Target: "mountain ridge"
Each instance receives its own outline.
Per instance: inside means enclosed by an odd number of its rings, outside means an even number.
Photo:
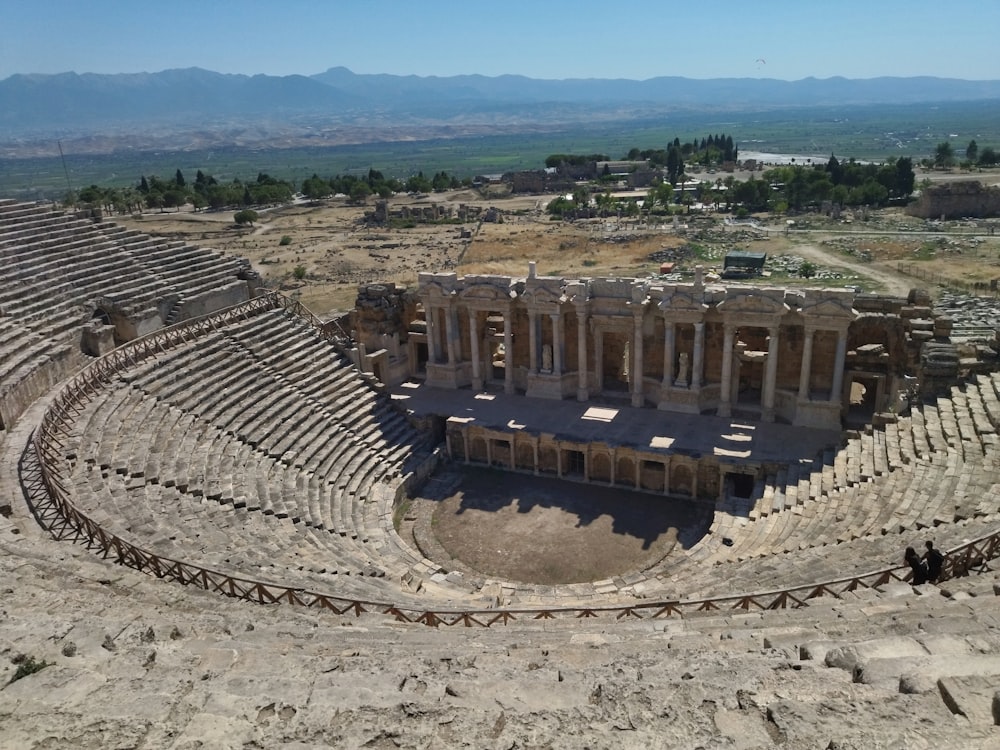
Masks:
[[[84,73],[16,74],[0,81],[0,144],[20,144],[52,137],[98,136],[103,139],[123,138],[131,149],[156,141],[152,136],[191,131],[226,131],[225,143],[265,142],[275,134],[288,134],[299,142],[313,138],[323,142],[342,142],[341,132],[368,130],[375,139],[398,140],[401,132],[468,132],[558,127],[597,122],[619,122],[668,117],[673,113],[708,112],[752,113],[778,109],[839,108],[867,105],[1000,101],[1000,81],[939,78],[929,76],[782,80],[765,78],[694,79],[677,76],[660,76],[647,79],[536,79],[516,74],[439,76],[358,74],[340,65],[310,76],[220,73],[196,67],[150,72],[113,74]]]

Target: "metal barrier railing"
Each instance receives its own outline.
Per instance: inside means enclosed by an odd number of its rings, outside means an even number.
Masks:
[[[281,307],[311,322],[321,335],[337,344],[343,344],[299,303],[273,291],[239,305],[203,317],[179,323],[122,345],[85,368],[56,395],[31,439],[45,491],[58,514],[77,536],[104,558],[157,577],[262,604],[280,603],[328,610],[340,615],[378,612],[406,622],[416,622],[431,626],[482,626],[526,620],[611,617],[617,620],[673,617],[697,612],[770,610],[807,606],[809,600],[824,596],[840,597],[844,593],[910,579],[907,567],[889,567],[854,576],[768,591],[685,600],[672,600],[598,606],[558,606],[543,608],[458,609],[425,608],[318,592],[231,575],[221,571],[158,555],[110,532],[76,508],[61,469],[64,464],[63,453],[75,418],[82,414],[83,406],[121,371],[159,353],[256,314]],[[941,581],[987,567],[988,562],[1000,556],[1000,530],[947,551]]]

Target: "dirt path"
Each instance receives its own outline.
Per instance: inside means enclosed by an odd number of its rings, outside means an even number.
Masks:
[[[790,247],[789,251],[798,254],[811,261],[824,266],[847,268],[862,276],[870,278],[882,284],[886,293],[906,298],[915,281],[901,276],[895,271],[881,268],[878,263],[866,263],[852,260],[837,252],[831,252],[813,244],[795,244]]]

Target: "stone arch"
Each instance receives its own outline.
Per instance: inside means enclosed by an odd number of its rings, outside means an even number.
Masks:
[[[624,486],[635,487],[635,462],[633,458],[629,456],[622,456],[617,459],[616,466],[616,483]]]
[[[694,476],[691,467],[686,464],[680,464],[672,467],[670,473],[670,491],[675,494],[682,495],[692,495]]]
[[[485,463],[488,457],[486,439],[483,435],[469,437],[469,460]]]
[[[591,481],[597,481],[610,482],[612,475],[611,471],[612,467],[610,454],[602,452],[592,452],[591,455],[590,471],[589,472]]]
[[[515,465],[517,469],[528,470],[535,470],[535,457],[533,444],[529,441],[515,438]]]

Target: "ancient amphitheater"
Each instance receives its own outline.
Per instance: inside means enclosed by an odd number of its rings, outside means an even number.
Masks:
[[[247,263],[42,205],[0,200],[0,535],[3,599],[0,605],[0,746],[14,748],[373,747],[624,747],[845,748],[1000,747],[1000,598],[997,593],[1000,373],[956,355],[947,327],[919,293],[901,301],[840,291],[764,289],[709,281],[563,280],[528,272],[521,278],[426,274],[412,291],[379,284],[361,289],[354,313],[324,325],[293,301],[261,288]],[[584,483],[706,509],[701,521],[678,530],[678,544],[656,563],[599,580],[553,585],[487,576],[440,551],[430,524],[410,523],[409,496],[457,467],[554,477],[571,489]],[[940,583],[912,586],[900,552],[931,537],[948,555]]]

